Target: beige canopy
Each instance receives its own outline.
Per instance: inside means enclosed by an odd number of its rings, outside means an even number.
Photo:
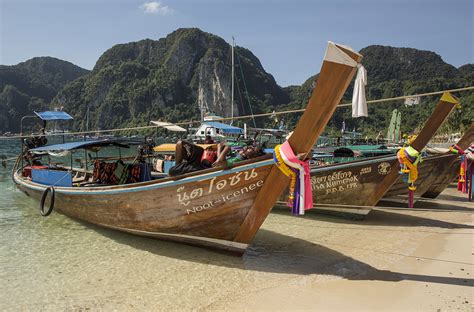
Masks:
[[[151,121],[151,123],[158,126],[166,129],[170,131],[177,132],[186,132],[187,130],[177,125],[167,122],[155,121]]]

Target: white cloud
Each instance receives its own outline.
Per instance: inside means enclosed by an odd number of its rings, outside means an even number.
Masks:
[[[144,10],[144,13],[153,14],[167,15],[173,13],[173,9],[169,7],[164,5],[160,2],[153,1],[151,2],[146,2],[141,5],[140,8]]]

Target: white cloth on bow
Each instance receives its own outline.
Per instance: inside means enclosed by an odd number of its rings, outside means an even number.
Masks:
[[[360,64],[358,64],[358,68],[357,75],[355,81],[352,102],[352,118],[363,117],[368,117],[367,106],[365,91],[365,87],[367,83],[367,72],[365,68]]]

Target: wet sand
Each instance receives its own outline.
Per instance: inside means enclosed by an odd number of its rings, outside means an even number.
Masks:
[[[436,200],[427,200],[416,203],[416,209],[397,208],[372,211],[364,221],[354,221],[308,213],[304,218],[292,217],[285,209],[274,209],[243,258],[239,258],[198,248],[134,236],[79,223],[55,213],[49,218],[39,217],[36,203],[20,194],[11,197],[12,204],[22,208],[10,209],[15,215],[3,223],[4,232],[0,239],[0,310],[128,310],[269,311],[308,310],[336,311],[470,311],[473,306],[473,218],[474,204],[462,199],[463,195],[449,188]]]

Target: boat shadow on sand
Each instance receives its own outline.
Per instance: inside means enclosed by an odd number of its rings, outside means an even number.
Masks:
[[[446,229],[474,229],[474,226],[465,224],[461,224],[445,221],[418,216],[410,215],[393,211],[377,210],[373,210],[364,220],[354,220],[346,218],[341,218],[337,216],[332,216],[309,212],[307,212],[303,218],[318,221],[326,222],[336,229],[355,227],[353,229],[380,231],[380,226],[403,227],[410,227],[414,229],[406,229],[403,231],[422,231],[422,229],[417,229],[417,227],[426,227]],[[271,212],[277,214],[290,216],[287,208],[276,208]],[[436,233],[436,229],[429,229],[429,232]],[[399,230],[387,228],[388,231]]]
[[[469,203],[467,199],[462,197],[451,195],[447,195],[443,194],[434,199],[422,198],[418,198],[415,203],[413,208],[408,208],[407,205],[408,201],[407,197],[398,196],[398,198],[390,198],[384,199],[379,202],[377,206],[384,208],[388,207],[395,208],[402,208],[401,210],[409,211],[415,209],[415,210],[438,211],[445,211],[468,212],[474,212],[474,203]]]
[[[459,196],[447,194],[440,194],[436,199],[444,201],[458,202],[456,203],[465,205],[469,203],[468,200],[468,195],[466,194],[458,193],[463,195]],[[474,208],[471,208],[471,211],[474,211]],[[471,203],[471,205],[474,205],[474,203]],[[431,199],[426,199],[427,201]]]
[[[234,269],[273,273],[304,275],[314,274],[336,276],[351,280],[402,281],[406,280],[454,285],[474,286],[474,279],[470,279],[451,277],[408,274],[378,269],[372,266],[324,246],[298,238],[263,229],[259,231],[253,242],[242,257],[237,257],[206,249],[169,242],[162,241],[150,238],[139,237],[94,226],[86,225],[93,229],[121,244],[127,245],[156,255],[194,263],[224,267]],[[465,263],[458,263],[462,265],[470,265]]]
[[[458,189],[457,183],[451,183],[444,191],[435,198],[429,199],[431,198],[424,198],[421,200],[428,202],[430,202],[430,205],[436,203],[433,201],[439,200],[444,201],[443,205],[445,205],[447,200],[448,201],[452,202],[452,204],[465,206],[470,205],[472,208],[469,210],[474,211],[474,202],[469,202],[468,199],[468,195],[465,193],[461,193]]]

